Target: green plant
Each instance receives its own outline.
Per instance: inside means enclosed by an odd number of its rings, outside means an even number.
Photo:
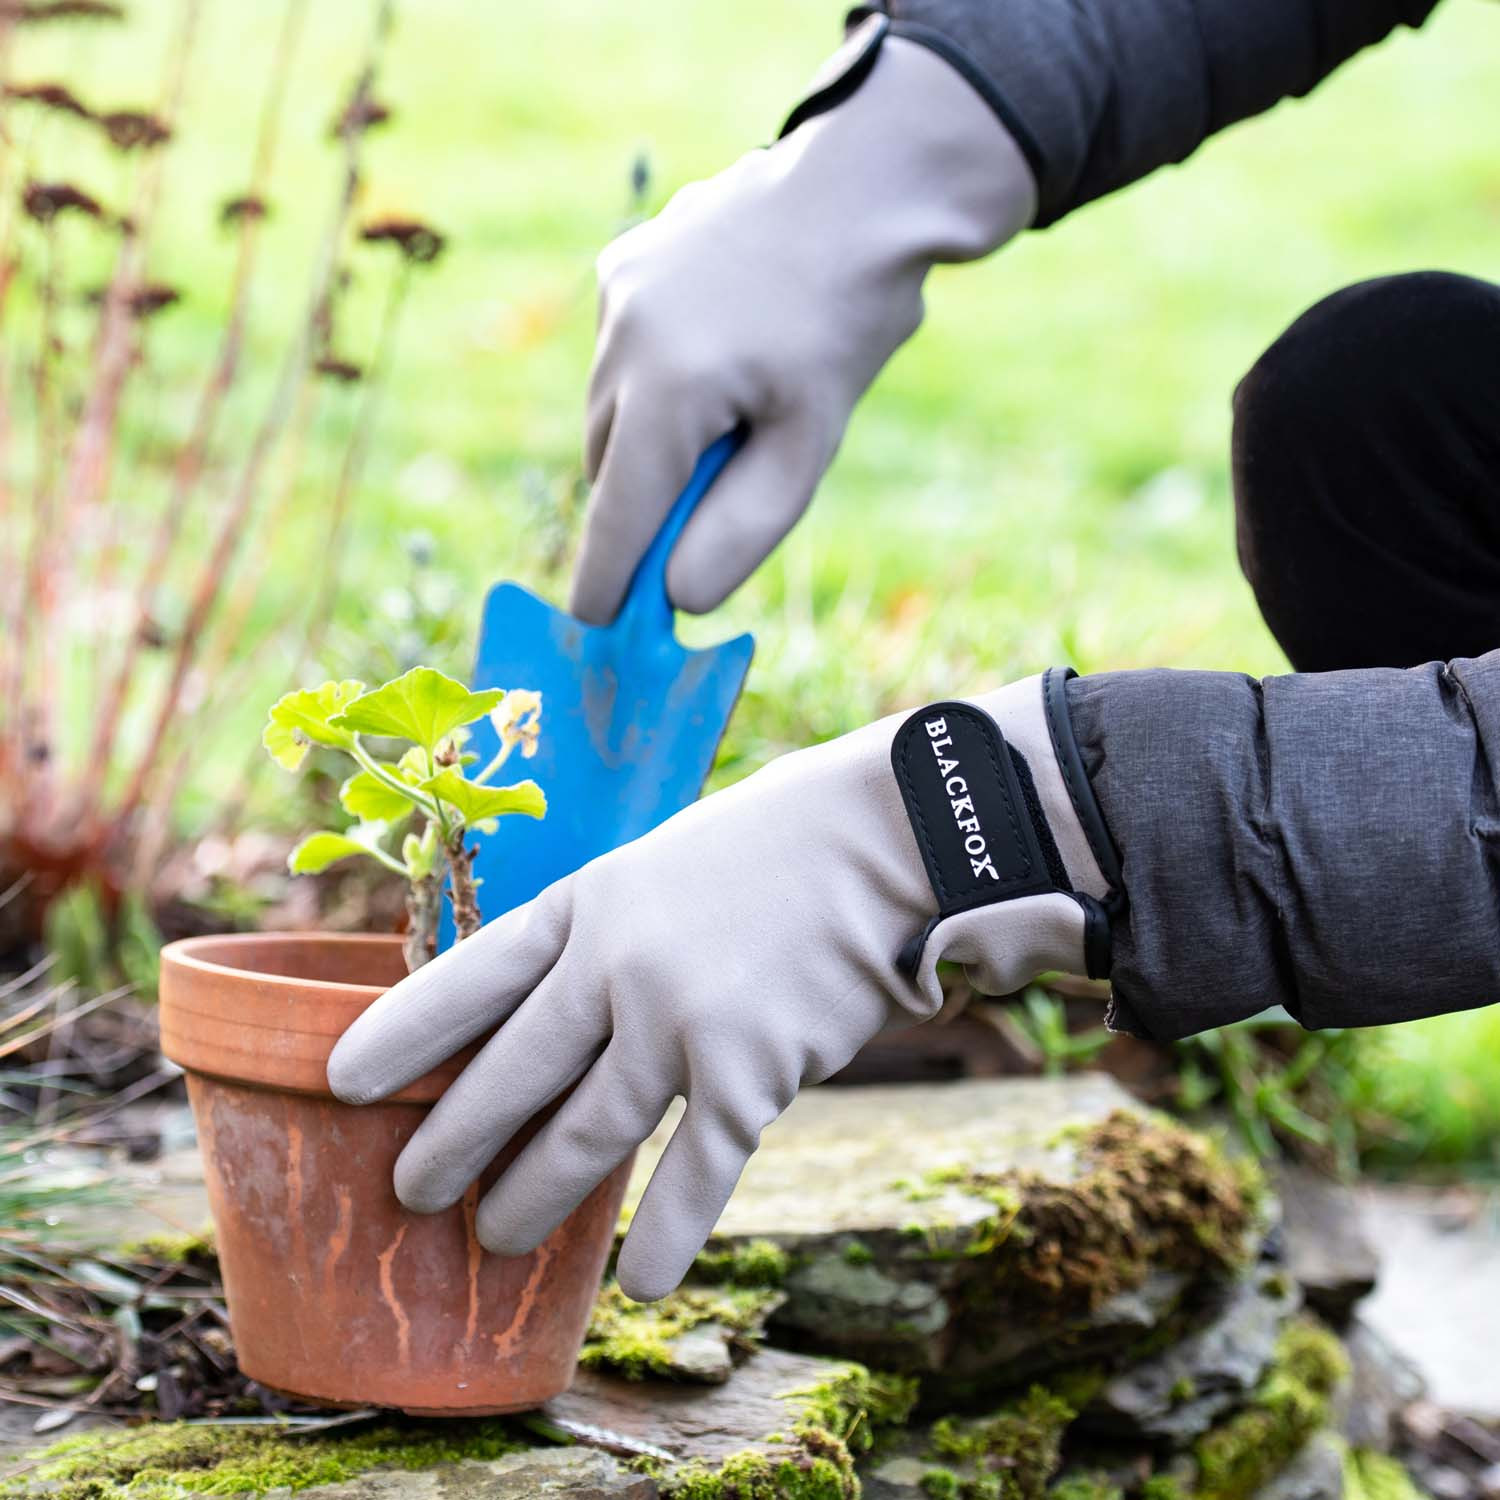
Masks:
[[[10,918],[20,943],[35,942],[66,893],[82,888],[96,904],[106,948],[129,944],[129,929],[179,831],[173,820],[190,795],[224,801],[234,781],[213,766],[228,742],[219,721],[271,659],[313,660],[336,599],[345,517],[363,474],[393,351],[395,322],[414,270],[436,258],[443,239],[411,219],[356,220],[366,176],[366,134],[390,115],[373,90],[392,20],[392,0],[370,0],[368,22],[347,18],[349,82],[327,156],[282,150],[310,5],[285,0],[261,68],[243,74],[253,109],[229,178],[180,186],[178,175],[212,137],[236,136],[226,92],[201,87],[202,0],[177,0],[135,42],[124,6],[0,5],[0,346],[0,571],[10,584],[0,618],[0,887],[24,871],[35,876]],[[365,318],[348,316],[350,273],[381,254],[390,268],[365,363],[349,360]],[[77,27],[133,59],[100,78],[75,78],[72,59],[86,47],[51,45],[44,35]],[[204,232],[216,217],[229,251],[207,250],[198,276],[162,281],[183,239],[218,240]],[[309,458],[308,440],[323,413],[339,428],[329,481]],[[153,109],[101,107],[97,94],[127,78],[155,95]],[[277,558],[295,547],[318,559],[313,574],[289,588]],[[213,119],[193,118],[188,99],[216,94]],[[271,230],[278,210],[295,222],[289,241]],[[285,193],[285,171],[320,175]],[[302,503],[313,482],[323,487],[317,508]]]
[[[1009,1009],[1005,1015],[1039,1058],[1044,1076],[1059,1077],[1071,1070],[1089,1067],[1114,1038],[1107,1028],[1099,1026],[1075,1033],[1069,1031],[1066,1004],[1061,1000],[1037,988],[1027,989],[1020,1006]]]
[[[352,758],[358,768],[340,789],[340,803],[357,822],[346,830],[321,830],[308,835],[292,850],[287,863],[294,873],[317,873],[352,855],[371,857],[408,881],[406,959],[412,969],[427,961],[435,950],[443,884],[448,883],[456,932],[460,940],[477,930],[481,922],[469,832],[492,833],[503,815],[545,816],[546,799],[534,780],[499,786],[489,784],[518,747],[524,759],[535,755],[540,728],[541,696],[533,691],[489,689],[476,692],[433,668],[420,666],[372,690],[352,679],[287,693],[272,706],[261,740],[272,759],[289,772],[300,769],[312,745],[338,750]],[[472,724],[488,716],[500,741],[497,753],[475,771],[479,756],[464,749]],[[395,759],[382,759],[366,745],[364,736],[407,746]],[[389,841],[416,815],[421,824],[404,832],[394,852]]]
[[[1242,1139],[1261,1160],[1273,1160],[1289,1151],[1347,1175],[1357,1168],[1362,1117],[1356,1109],[1362,1060],[1358,1033],[1343,1028],[1307,1033],[1284,1012],[1275,1010],[1177,1043],[1179,1063],[1178,1105],[1191,1114],[1214,1102],[1226,1106]]]

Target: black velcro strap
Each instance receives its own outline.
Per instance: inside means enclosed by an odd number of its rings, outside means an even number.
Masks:
[[[916,712],[896,732],[892,748],[893,768],[938,906],[938,914],[904,946],[897,964],[907,975],[915,974],[928,936],[937,923],[953,914],[1005,900],[1069,889],[1064,867],[1040,807],[1025,759],[1008,745],[990,715],[969,704],[943,701]]]

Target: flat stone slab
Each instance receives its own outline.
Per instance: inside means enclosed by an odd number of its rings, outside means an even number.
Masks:
[[[1184,1446],[1245,1401],[1271,1362],[1281,1329],[1300,1304],[1296,1290],[1281,1272],[1258,1268],[1224,1291],[1209,1321],[1171,1347],[1113,1376],[1082,1415],[1088,1429],[1110,1437],[1145,1438]]]
[[[785,1449],[767,1441],[770,1434],[789,1434],[806,1407],[805,1393],[848,1371],[844,1364],[767,1347],[734,1371],[726,1382],[714,1386],[669,1384],[657,1381],[635,1381],[582,1371],[571,1389],[542,1408],[539,1416],[567,1438],[618,1453],[637,1454],[675,1462],[699,1460],[711,1467],[747,1450],[778,1454]]]
[[[338,1483],[313,1487],[296,1492],[300,1500],[564,1500],[656,1500],[659,1490],[654,1479],[632,1472],[609,1454],[586,1448],[537,1448],[489,1461],[468,1460],[424,1470],[374,1470]]]
[[[730,1240],[766,1237],[785,1242],[921,1225],[974,1224],[993,1214],[993,1206],[956,1188],[914,1199],[911,1184],[928,1172],[953,1167],[993,1172],[1024,1168],[1068,1178],[1077,1155],[1059,1131],[1102,1122],[1117,1110],[1136,1110],[1134,1100],[1107,1074],[1081,1073],[1058,1079],[967,1080],[943,1083],[816,1087],[803,1091],[780,1118],[768,1126],[719,1222],[718,1234]],[[634,1207],[681,1114],[675,1109],[640,1150],[626,1199],[627,1207]]]
[[[1192,1277],[1164,1266],[1079,1315],[1052,1315],[1039,1298],[1003,1308],[986,1292],[1007,1229],[995,1182],[1021,1177],[1066,1189],[1086,1172],[1080,1145],[1089,1131],[1120,1115],[1145,1118],[1130,1096],[1107,1075],[1082,1073],[1059,1079],[972,1080],[926,1085],[832,1086],[808,1090],[769,1128],[720,1220],[716,1240],[730,1247],[768,1238],[789,1253],[784,1302],[770,1320],[770,1337],[887,1369],[1004,1383],[1022,1380],[1060,1365],[1115,1352],[1149,1334],[1176,1308]],[[627,1203],[639,1196],[677,1120],[674,1114],[640,1152]]]
[[[1276,1170],[1275,1181],[1282,1212],[1282,1225],[1287,1269],[1302,1288],[1306,1300],[1317,1312],[1338,1323],[1346,1319],[1358,1301],[1374,1290],[1380,1271],[1380,1258],[1366,1230],[1353,1188],[1302,1167],[1286,1164]]]

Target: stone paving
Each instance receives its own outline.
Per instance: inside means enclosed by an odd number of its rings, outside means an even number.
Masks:
[[[1342,1500],[1342,1432],[1363,1448],[1389,1447],[1392,1412],[1419,1388],[1382,1338],[1351,1315],[1375,1278],[1375,1259],[1343,1197],[1308,1180],[1283,1183],[1292,1216],[1282,1226],[1273,1203],[1225,1219],[1241,1175],[1187,1132],[1150,1123],[1110,1079],[1084,1074],[1069,1078],[810,1090],[770,1129],[723,1218],[713,1249],[726,1264],[744,1247],[773,1240],[788,1260],[783,1283],[760,1304],[767,1340],[758,1350],[713,1325],[692,1327],[658,1365],[671,1379],[627,1380],[596,1359],[567,1393],[516,1430],[520,1451],[412,1471],[379,1469],[301,1491],[324,1500],[437,1500],[438,1496],[808,1500],[864,1494],[887,1500],[1123,1500],[1153,1474],[1204,1500]],[[198,1224],[186,1159],[177,1153],[143,1170],[179,1228]],[[1296,1381],[1299,1427],[1246,1444],[1274,1392]],[[0,1407],[0,1459],[32,1445],[30,1414]],[[667,1134],[665,1127],[642,1152],[633,1190],[639,1192]],[[38,1468],[22,1466],[11,1491],[48,1492]],[[1310,1307],[1342,1323],[1348,1352],[1324,1326],[1307,1320]],[[1208,1254],[1184,1247],[1216,1245],[1227,1222],[1238,1236]],[[1136,1246],[1149,1246],[1153,1263],[1130,1259]],[[93,1500],[116,1500],[106,1484]]]

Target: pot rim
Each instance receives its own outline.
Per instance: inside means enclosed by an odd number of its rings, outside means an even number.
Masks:
[[[162,949],[159,1014],[162,1052],[186,1072],[240,1085],[330,1098],[326,1067],[335,1044],[355,1019],[390,989],[390,985],[307,978],[236,965],[237,952],[311,946],[327,955],[388,954],[400,957],[399,935],[280,931],[202,936],[179,940]],[[464,1049],[389,1099],[386,1103],[433,1103],[473,1056],[473,1049]]]
[[[266,931],[203,934],[177,939],[163,946],[159,953],[162,963],[212,976],[232,976],[254,981],[257,985],[355,997],[370,1000],[386,991],[389,986],[304,978],[226,963],[202,956],[202,949],[245,948],[276,942],[319,943],[334,947],[399,947],[403,940],[399,934],[334,932],[315,929],[303,930],[281,929]]]

